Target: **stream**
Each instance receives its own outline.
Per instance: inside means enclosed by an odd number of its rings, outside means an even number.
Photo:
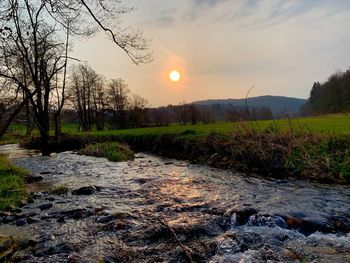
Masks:
[[[0,146],[0,152],[8,153],[15,164],[30,170],[33,176],[41,176],[43,180],[29,185],[30,196],[26,205],[0,217],[0,235],[26,238],[29,245],[14,255],[13,262],[190,262],[185,250],[195,262],[350,262],[350,186],[319,184],[300,180],[268,179],[192,164],[188,162],[163,158],[143,153],[136,154],[135,161],[115,163],[102,158],[83,156],[73,152],[64,152],[43,158],[33,151],[27,152],[16,145]],[[59,187],[68,188],[68,192],[60,195],[48,191]]]

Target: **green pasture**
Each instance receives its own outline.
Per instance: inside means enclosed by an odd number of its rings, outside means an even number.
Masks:
[[[220,122],[209,124],[181,125],[175,124],[163,127],[136,128],[132,129],[107,130],[99,131],[95,130],[88,132],[78,132],[78,124],[67,123],[63,124],[62,129],[63,133],[74,135],[80,135],[82,134],[100,136],[121,135],[149,135],[174,134],[181,134],[181,133],[193,136],[206,136],[212,133],[217,133],[227,135],[233,132],[241,131],[242,132],[254,130],[256,132],[281,132],[285,131],[302,132],[328,133],[333,134],[350,134],[350,114],[337,114],[335,115],[330,115],[314,117],[275,120],[247,122],[237,122],[233,123],[229,122]],[[26,129],[24,125],[18,124],[13,124],[5,136],[0,140],[0,144],[12,143],[16,143],[25,137]],[[38,133],[35,129],[31,135],[35,137]]]

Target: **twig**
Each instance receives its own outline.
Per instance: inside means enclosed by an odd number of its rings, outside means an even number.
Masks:
[[[256,87],[254,86],[253,86],[247,91],[245,99],[245,105],[248,116],[250,123],[253,135],[254,133],[255,135],[254,127],[253,123],[254,123],[253,119],[250,113],[250,111],[248,105],[248,98],[250,92],[252,92],[250,91]],[[259,126],[256,121],[256,125],[257,124],[260,134],[261,132],[260,128]]]
[[[179,239],[177,235],[173,229],[164,221],[162,219],[158,218],[158,221],[169,230],[176,240],[182,249],[184,253],[186,256],[187,260],[191,263],[195,263],[195,262],[192,258],[191,254],[188,248],[184,245],[182,243]]]

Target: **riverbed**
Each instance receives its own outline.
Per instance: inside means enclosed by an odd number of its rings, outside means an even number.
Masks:
[[[14,255],[16,262],[89,262],[190,262],[287,262],[350,262],[350,190],[349,186],[319,184],[300,180],[279,180],[247,175],[171,159],[167,159],[139,152],[133,161],[114,163],[102,158],[83,156],[73,152],[63,152],[47,157],[38,156],[35,152],[28,153],[16,146],[0,146],[0,152],[10,152],[14,163],[31,171],[32,176],[41,176],[44,180],[30,185],[31,196],[28,204],[13,213],[13,220],[2,220],[0,235],[25,236],[33,241],[32,245]],[[53,194],[48,190],[60,187],[68,189],[67,193],[61,195]]]

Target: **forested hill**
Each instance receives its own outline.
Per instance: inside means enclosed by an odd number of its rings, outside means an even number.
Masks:
[[[294,114],[292,115],[298,114],[301,108],[306,102],[306,100],[302,99],[280,96],[272,96],[268,95],[270,96],[266,96],[252,97],[247,99],[247,103],[249,108],[255,108],[268,107],[272,112],[275,116],[282,115],[285,113]],[[231,105],[238,108],[245,107],[245,99],[209,99],[211,100],[197,101],[192,103],[199,105],[211,106],[215,105],[219,105],[226,106]]]
[[[305,114],[316,115],[328,114],[332,113],[347,112],[350,110],[350,68],[346,72],[339,72],[330,76],[328,80],[323,83],[315,82],[310,93],[310,97],[308,101],[303,110]]]

